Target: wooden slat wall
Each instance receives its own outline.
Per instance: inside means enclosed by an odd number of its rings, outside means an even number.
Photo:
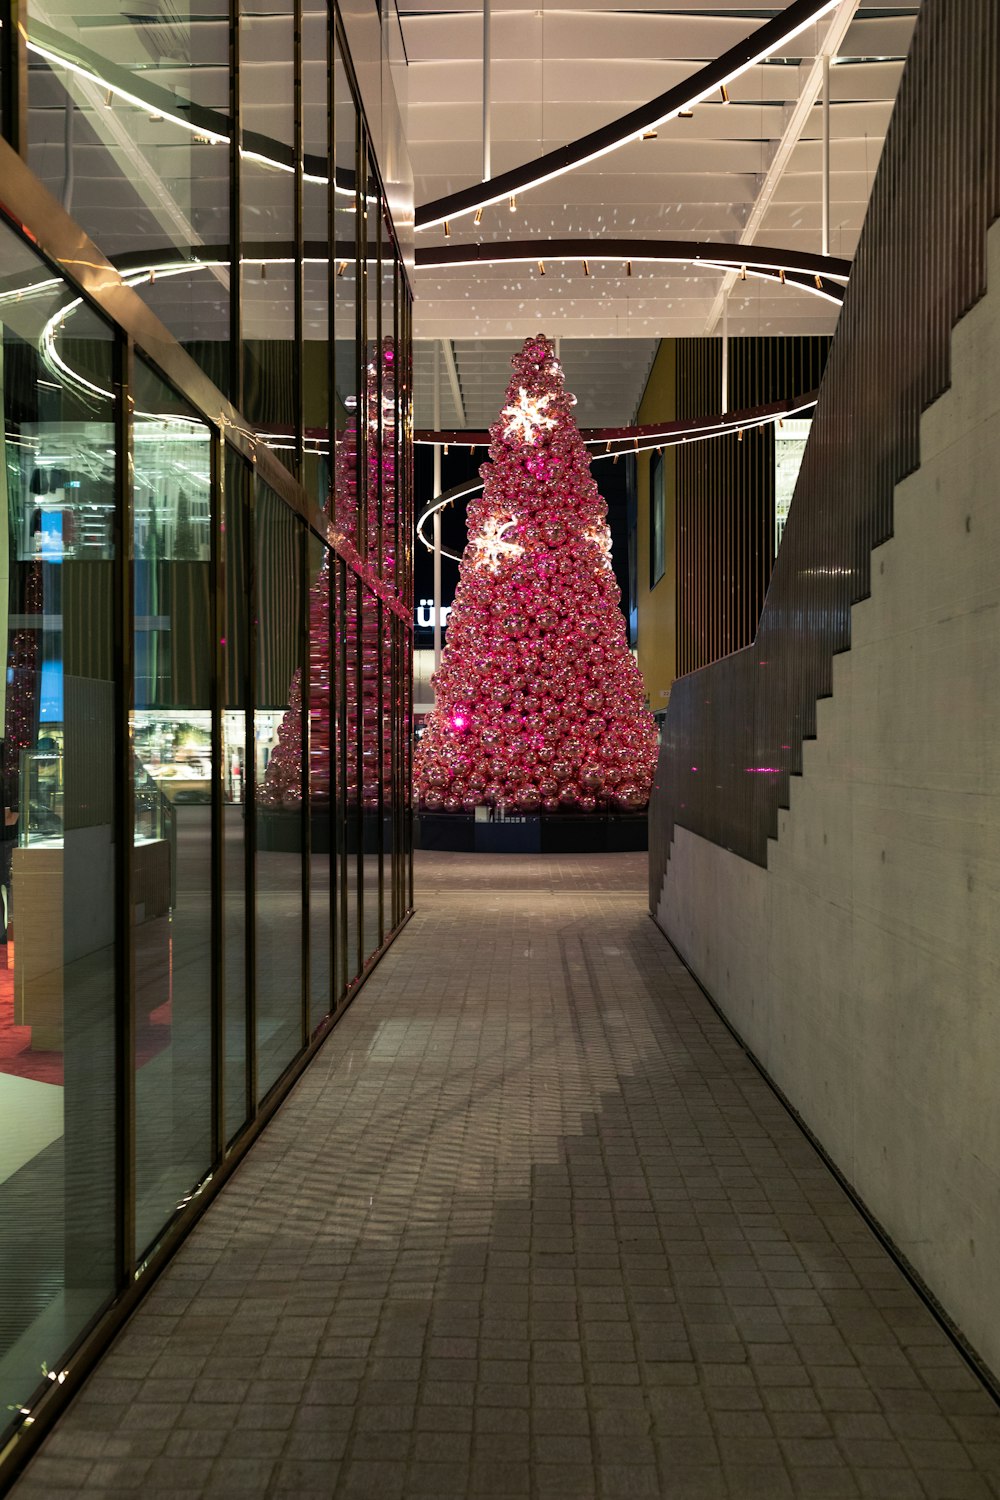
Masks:
[[[770,425],[727,438],[676,449],[677,673],[686,674],[749,644],[755,636],[773,567],[774,551],[774,428]],[[819,386],[829,349],[829,338],[735,338],[729,341],[729,408],[750,407],[792,397]],[[722,345],[720,340],[690,339],[677,341],[677,417],[695,418],[720,407]]]
[[[833,655],[850,647],[851,605],[868,594],[872,549],[892,535],[894,485],[918,466],[920,414],[949,384],[951,331],[956,321],[985,293],[987,228],[1000,212],[1000,7],[995,0],[924,0],[883,153],[786,532],[754,644],[678,681],[672,691],[651,809],[650,900],[656,910],[677,823],[763,866],[769,838],[776,837],[779,807],[788,806],[788,777],[801,769],[802,741],[815,733],[816,700],[831,693]]]

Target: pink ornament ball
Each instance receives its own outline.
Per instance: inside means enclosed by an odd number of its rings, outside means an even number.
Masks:
[[[441,809],[444,799],[439,791],[432,789],[427,792],[424,801],[424,805],[430,811],[436,811]]]
[[[538,789],[529,785],[520,788],[516,795],[517,806],[526,811],[536,811],[542,800]]]
[[[568,808],[576,806],[579,799],[579,790],[575,783],[571,782],[566,782],[562,787],[559,794],[559,802],[563,807]]]

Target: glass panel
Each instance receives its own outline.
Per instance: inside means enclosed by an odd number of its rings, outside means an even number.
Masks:
[[[366,960],[381,945],[381,911],[380,896],[382,832],[381,828],[383,763],[381,690],[383,672],[381,642],[381,608],[376,597],[364,589],[363,595],[361,677],[362,685],[362,776],[361,789],[363,838],[364,922],[364,940],[363,955]]]
[[[303,872],[306,801],[304,797],[301,546],[303,529],[292,513],[266,486],[258,485],[256,515],[257,632],[256,637],[255,752],[256,820],[256,993],[258,1098],[262,1098],[303,1045],[303,958],[305,943],[303,912]]]
[[[246,0],[241,9],[240,62],[243,121],[242,191],[244,379],[244,415],[265,435],[289,468],[294,468],[298,386],[294,350],[295,278],[293,265],[295,178],[292,168],[294,131],[293,28],[293,0]]]
[[[399,798],[399,766],[398,743],[399,621],[386,611],[388,656],[383,693],[383,735],[385,778],[383,792],[383,919],[385,932],[391,930],[399,920],[397,849],[400,843],[398,826]]]
[[[311,1031],[333,1008],[331,900],[332,823],[330,714],[331,710],[330,553],[316,537],[308,536],[309,582],[309,761],[310,859],[309,881],[310,963],[310,1027]]]
[[[651,589],[663,576],[665,571],[666,540],[665,527],[665,474],[662,454],[655,453],[650,462],[650,559],[651,563],[650,582]]]
[[[136,289],[223,389],[229,389],[229,177],[228,0],[202,0],[195,10],[189,0],[163,7],[82,6],[74,0],[47,0],[44,7],[30,7],[29,28],[32,41],[48,50],[48,57],[29,53],[31,124],[29,162],[33,170],[110,258],[125,256]],[[62,57],[92,72],[90,79],[62,64]],[[126,101],[120,89],[149,102],[145,108]]]
[[[247,734],[247,687],[249,678],[250,594],[247,509],[250,475],[246,464],[227,448],[221,527],[224,601],[222,655],[223,752],[222,779],[223,895],[223,983],[225,1030],[225,1135],[231,1141],[248,1116],[246,950],[248,931],[246,789],[251,760]]]
[[[13,234],[0,227],[0,403],[0,629],[6,658],[0,688],[0,1184],[0,1431],[5,1428],[115,1289],[115,888],[115,697],[113,643],[115,469],[114,352],[111,334]]]
[[[397,407],[395,312],[396,262],[394,248],[386,226],[382,241],[380,357],[382,438],[379,472],[380,484],[380,524],[378,538],[379,570],[385,578],[393,579],[395,574],[396,542],[396,519],[395,515],[398,423]]]
[[[335,950],[335,986],[337,1003],[344,997],[348,981],[347,826],[345,765],[347,712],[345,692],[347,651],[346,632],[346,566],[341,560],[331,555],[333,596],[332,601],[331,628],[333,635],[333,672],[336,691],[333,697],[333,792],[335,812],[333,826],[336,898],[334,936]]]
[[[211,563],[211,462],[209,429],[159,378],[137,360],[135,370],[133,558],[134,586],[134,668],[132,730],[134,790],[132,902],[135,962],[136,1178],[136,1247],[140,1253],[153,1242],[178,1207],[210,1169],[212,1152],[211,941],[212,752],[210,567]]]
[[[347,969],[348,984],[356,978],[362,967],[362,937],[360,916],[362,839],[361,832],[360,762],[361,750],[360,719],[361,672],[360,667],[360,582],[356,574],[344,568],[344,605],[340,623],[345,705],[343,715],[344,832],[346,856],[345,864]]]
[[[338,47],[334,60],[335,136],[335,268],[333,277],[335,334],[333,419],[335,431],[335,519],[338,530],[357,545],[358,377],[357,319],[358,311],[356,167],[357,141],[357,113],[346,71]]]
[[[329,221],[330,126],[328,89],[331,36],[330,14],[325,0],[303,0],[303,131],[305,155],[303,181],[303,231],[305,244],[303,330],[303,359],[304,485],[320,509],[328,510],[331,479],[329,428],[330,424]]]
[[[380,229],[381,219],[377,179],[369,166],[367,170],[368,198],[363,219],[365,235],[365,325],[364,416],[360,457],[366,478],[361,499],[364,509],[361,550],[374,569],[380,569],[380,524],[382,489],[381,449],[383,412],[382,405]]]

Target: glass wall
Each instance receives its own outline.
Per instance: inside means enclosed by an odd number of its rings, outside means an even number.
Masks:
[[[309,1047],[339,1013],[411,908],[410,759],[410,294],[346,56],[324,5],[244,5],[230,50],[224,9],[170,12],[170,47],[150,69],[147,46],[167,34],[114,7],[92,18],[83,72],[81,11],[50,12],[31,64],[32,166],[98,242],[88,255],[72,244],[80,285],[53,268],[71,260],[15,201],[0,225],[0,628],[6,656],[0,694],[0,1444],[29,1430],[65,1371],[72,1386],[102,1319],[113,1318],[241,1150]],[[117,262],[136,294],[111,292],[98,252]],[[228,125],[234,102],[243,112],[239,148]],[[152,333],[137,295],[168,327]],[[87,82],[105,64],[109,88]]]
[[[122,541],[116,506],[119,439],[113,395],[118,356],[113,330],[91,308],[77,307],[69,320],[63,288],[31,250],[0,223],[0,396],[0,625],[6,666],[0,680],[2,819],[0,834],[0,1423],[30,1403],[40,1382],[116,1291],[116,1051],[121,980],[116,935],[122,849],[116,837],[122,790],[116,776],[117,662],[115,656],[115,583]]]

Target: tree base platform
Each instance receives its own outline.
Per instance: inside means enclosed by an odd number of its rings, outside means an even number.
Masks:
[[[418,813],[416,819],[416,848],[456,852],[544,854],[642,852],[648,849],[648,813],[638,813],[582,813],[526,814],[523,818],[483,821],[468,813]]]

